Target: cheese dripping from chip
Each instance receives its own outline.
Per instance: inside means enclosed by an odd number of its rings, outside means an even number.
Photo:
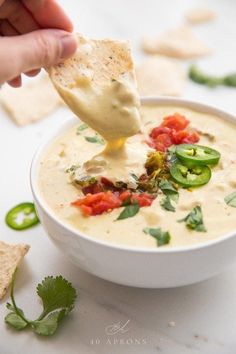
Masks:
[[[79,173],[105,173],[120,162],[125,167],[127,177],[130,174],[128,160],[132,159],[139,164],[139,154],[135,151],[129,152],[125,142],[126,138],[136,134],[141,130],[141,119],[139,110],[140,106],[140,100],[137,89],[133,63],[129,43],[125,41],[101,40],[89,40],[77,34],[78,44],[77,52],[73,56],[62,63],[49,69],[49,74],[58,92],[72,111],[83,121],[102,136],[107,142],[106,146],[103,152],[95,157],[83,166],[83,170]]]

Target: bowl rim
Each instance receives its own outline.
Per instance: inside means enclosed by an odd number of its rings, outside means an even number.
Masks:
[[[43,140],[33,156],[30,169],[30,183],[33,196],[35,200],[50,219],[65,231],[72,233],[76,237],[82,238],[83,240],[101,247],[104,247],[119,251],[126,251],[134,253],[164,254],[169,253],[175,253],[197,251],[205,248],[212,247],[232,238],[236,235],[236,229],[222,236],[215,239],[206,241],[195,245],[185,246],[180,246],[168,248],[162,248],[135,247],[110,243],[93,237],[83,233],[79,230],[60,220],[42,197],[38,187],[38,171],[40,163],[44,153],[54,140],[60,136],[71,126],[75,125],[76,120],[73,116],[72,118],[63,123],[54,131],[51,130]],[[191,109],[201,113],[205,113],[215,115],[224,120],[232,122],[236,125],[236,117],[229,113],[211,105],[204,104],[199,102],[181,98],[149,96],[141,98],[141,104],[146,105],[177,106]]]

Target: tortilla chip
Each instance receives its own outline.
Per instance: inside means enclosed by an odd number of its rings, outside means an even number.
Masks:
[[[94,85],[98,85],[105,84],[112,79],[116,80],[122,75],[128,72],[132,74],[133,70],[133,65],[129,43],[126,41],[116,41],[108,39],[102,40],[98,40],[88,39],[77,34],[78,48],[76,52],[73,56],[57,66],[52,67],[48,70],[51,78],[56,88],[61,92],[60,87],[67,87],[70,89],[74,87],[79,87],[84,88],[88,82]]]
[[[17,244],[13,245],[7,244],[1,241],[0,242],[0,300],[3,298],[7,291],[7,290],[11,283],[12,277],[16,269],[19,265],[23,258],[29,250],[30,246],[25,244]]]
[[[141,95],[146,96],[164,95],[173,96],[179,96],[182,94],[185,82],[186,75],[183,69],[179,63],[175,60],[159,56],[153,56],[145,61],[137,68],[136,73],[138,85],[138,89]]]
[[[54,111],[62,102],[62,101],[47,76],[43,76],[38,79],[31,81],[23,86],[19,88],[13,88],[7,85],[4,86],[0,92],[0,101],[3,107],[7,112],[12,119],[17,125],[21,126],[36,122],[42,119],[46,116]]]
[[[211,51],[206,45],[199,40],[191,30],[191,29],[185,26],[183,26],[176,29],[169,30],[164,33],[155,39],[145,39],[142,44],[142,47],[144,51],[150,54],[161,54],[170,57],[181,59],[191,59],[199,57],[204,56],[210,53]]]
[[[189,24],[196,24],[205,23],[213,20],[216,18],[216,14],[213,10],[205,8],[195,8],[186,13],[185,18]]]
[[[134,135],[140,130],[141,122],[139,111],[140,102],[137,87],[134,69],[129,42],[125,41],[116,41],[108,39],[102,40],[94,40],[84,38],[77,34],[78,44],[78,48],[76,52],[72,57],[57,65],[48,69],[50,77],[59,93],[69,107],[77,116],[100,134],[107,140],[113,140]],[[116,107],[117,102],[123,101],[124,105],[124,114],[116,113],[118,117],[114,127],[114,121],[111,119],[106,119],[106,114],[111,112],[111,106]],[[104,121],[99,123],[96,116],[96,112],[101,115],[101,110],[108,113],[103,114]],[[125,102],[125,97],[127,97],[127,105]]]

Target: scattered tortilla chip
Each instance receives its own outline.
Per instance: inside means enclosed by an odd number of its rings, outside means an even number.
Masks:
[[[13,88],[7,85],[4,85],[0,92],[0,101],[3,107],[16,124],[20,126],[26,125],[40,120],[55,110],[62,102],[60,97],[54,88],[47,76],[43,76],[38,79],[29,82],[19,88]]]
[[[144,51],[150,54],[160,54],[180,59],[190,59],[199,57],[204,56],[210,53],[211,51],[207,46],[198,39],[189,27],[183,26],[176,29],[169,30],[161,35],[156,39],[147,39],[143,41],[142,46]]]
[[[186,76],[185,72],[180,64],[175,61],[175,60],[159,56],[153,56],[145,61],[137,68],[136,73],[138,85],[138,89],[141,95],[145,96],[162,95],[175,96],[179,96],[182,94],[185,82]]]
[[[209,22],[215,19],[216,18],[216,14],[213,10],[205,8],[195,8],[186,13],[185,17],[188,23],[193,24],[197,24]]]
[[[25,244],[19,244],[11,245],[0,241],[0,300],[3,298],[7,291],[7,290],[11,283],[12,277],[16,269],[19,265],[23,258],[29,250],[30,246]]]

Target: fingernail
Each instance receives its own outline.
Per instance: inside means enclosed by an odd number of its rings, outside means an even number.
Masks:
[[[61,54],[61,59],[63,59],[69,57],[75,53],[77,46],[77,42],[75,36],[72,34],[67,34],[62,37],[61,38],[62,49]]]

